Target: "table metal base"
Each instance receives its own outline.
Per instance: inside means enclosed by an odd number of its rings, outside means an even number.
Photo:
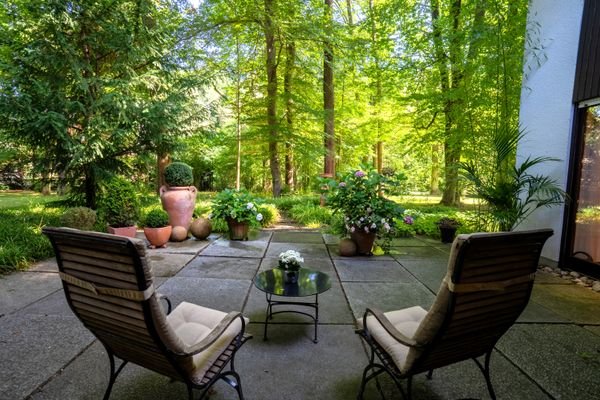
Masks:
[[[272,320],[273,316],[277,314],[288,313],[293,313],[305,315],[313,319],[314,323],[314,337],[313,342],[318,343],[317,331],[318,323],[318,294],[315,294],[315,302],[300,302],[292,301],[272,300],[273,294],[266,293],[267,306],[263,340],[267,341],[267,332],[269,320]],[[315,309],[315,315],[295,310],[284,310],[273,312],[273,307],[281,305],[293,305],[309,307]]]

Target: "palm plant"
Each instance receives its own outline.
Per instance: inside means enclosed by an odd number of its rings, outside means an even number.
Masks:
[[[523,129],[516,127],[505,127],[497,130],[493,136],[492,146],[495,158],[493,171],[486,173],[471,160],[460,164],[462,176],[472,183],[475,191],[478,196],[487,202],[491,219],[491,230],[509,231],[515,228],[537,209],[543,207],[550,207],[561,204],[566,200],[567,196],[554,179],[544,175],[534,174],[530,172],[532,168],[545,162],[560,161],[552,157],[528,157],[520,165],[516,166],[516,151],[518,143],[526,135]]]

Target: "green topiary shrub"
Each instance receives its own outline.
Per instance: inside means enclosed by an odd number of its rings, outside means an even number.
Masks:
[[[164,176],[166,183],[170,186],[189,186],[193,185],[193,169],[187,164],[180,162],[173,162],[166,167],[164,171]]]
[[[109,181],[99,200],[99,208],[102,218],[112,227],[123,227],[135,225],[138,215],[139,204],[137,194],[132,183],[120,177],[115,177]]]
[[[84,207],[74,207],[66,210],[62,215],[60,219],[60,222],[62,226],[83,230],[92,230],[96,221],[96,212],[90,208]]]
[[[165,227],[169,225],[169,217],[165,210],[158,209],[153,209],[148,212],[143,219],[143,226],[149,228],[156,228]]]

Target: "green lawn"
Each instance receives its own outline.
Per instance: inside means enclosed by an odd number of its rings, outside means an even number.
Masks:
[[[50,195],[44,196],[37,192],[25,191],[0,191],[0,209],[30,206],[31,207],[62,199],[62,197],[55,195]]]

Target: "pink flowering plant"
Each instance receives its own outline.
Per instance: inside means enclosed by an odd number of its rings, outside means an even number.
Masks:
[[[326,198],[328,206],[332,208],[334,212],[343,215],[346,232],[351,233],[360,230],[366,233],[373,232],[380,238],[392,238],[396,222],[394,218],[398,218],[402,216],[404,210],[401,206],[385,197],[385,195],[397,187],[402,177],[383,175],[372,169],[367,169],[363,165],[363,169],[355,170],[339,177],[338,181],[334,180],[328,181]]]

